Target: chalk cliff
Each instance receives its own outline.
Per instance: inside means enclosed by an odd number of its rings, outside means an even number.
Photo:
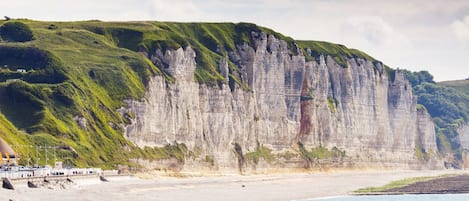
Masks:
[[[218,62],[218,71],[227,81],[216,84],[205,84],[197,82],[194,78],[198,56],[191,46],[175,49],[158,49],[152,52],[144,52],[153,63],[163,65],[162,69],[176,81],[169,81],[162,76],[155,76],[150,78],[144,100],[127,100],[126,112],[135,114],[131,124],[125,126],[125,136],[140,147],[149,146],[163,146],[168,144],[183,143],[196,154],[191,158],[186,159],[186,164],[195,164],[199,161],[210,158],[215,169],[231,169],[257,166],[245,161],[244,155],[254,152],[261,147],[269,148],[276,157],[288,153],[294,153],[291,159],[279,158],[257,165],[276,167],[303,167],[306,162],[299,152],[300,147],[327,147],[345,151],[345,158],[341,164],[349,166],[395,167],[410,168],[428,167],[435,168],[442,166],[433,154],[437,151],[434,127],[431,118],[424,109],[417,109],[416,98],[412,92],[412,87],[399,70],[390,71],[380,62],[358,57],[340,56],[346,62],[340,65],[333,56],[325,54],[318,55],[301,49],[271,35],[261,32],[251,32],[251,43],[236,44],[236,48]],[[239,84],[231,84],[234,78],[230,76],[229,62],[235,64],[245,88]]]
[[[464,163],[463,166],[465,168],[469,167],[469,128],[469,124],[464,124],[460,126],[458,130],[459,138],[462,150],[462,155]]]
[[[150,169],[196,170],[203,169],[226,171],[268,171],[279,168],[379,167],[420,168],[460,167],[462,149],[468,148],[467,126],[460,129],[461,137],[455,129],[464,123],[469,112],[463,109],[467,101],[466,95],[436,85],[428,72],[413,73],[389,68],[361,51],[348,48],[342,45],[318,41],[298,41],[267,28],[248,23],[189,23],[146,21],[142,22],[103,22],[99,21],[55,22],[16,19],[9,21],[0,21],[0,26],[15,26],[34,35],[34,41],[16,42],[0,39],[0,137],[13,147],[21,158],[20,165],[28,165],[28,157],[35,156],[39,165],[53,165],[51,160],[46,160],[48,153],[57,152],[57,159],[67,166],[133,169],[137,164]],[[456,82],[455,88],[466,91],[466,83]],[[436,89],[449,98],[430,96]],[[37,152],[32,146],[52,149]],[[437,133],[428,112],[438,124]],[[412,88],[407,79],[422,86]],[[422,95],[417,105],[414,91]]]

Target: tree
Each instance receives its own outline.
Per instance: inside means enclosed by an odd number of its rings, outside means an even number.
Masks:
[[[405,77],[410,81],[411,85],[415,87],[416,86],[425,83],[435,83],[433,79],[433,76],[427,71],[412,72],[407,70],[403,70]]]
[[[0,36],[1,36],[3,40],[11,42],[24,42],[33,40],[34,38],[33,34],[31,30],[26,24],[19,22],[5,22],[0,28]]]
[[[433,76],[427,71],[421,71],[417,73],[420,81],[420,83],[424,83],[426,82],[430,83],[434,83],[433,78]]]
[[[461,125],[469,122],[469,94],[465,88],[459,89],[438,84],[433,81],[433,76],[428,71],[412,72],[406,70],[404,73],[406,77],[410,82],[412,84],[414,93],[418,96],[418,104],[424,105],[429,113],[432,117],[436,127],[438,150],[444,154],[450,153],[454,154],[457,159],[461,160],[461,147],[458,130]]]

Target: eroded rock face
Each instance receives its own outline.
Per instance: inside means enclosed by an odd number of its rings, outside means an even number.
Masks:
[[[469,124],[464,124],[460,126],[458,130],[458,134],[462,150],[462,158],[464,162],[462,165],[464,169],[469,167]]]
[[[244,153],[252,151],[260,144],[271,149],[275,152],[294,151],[299,141],[307,147],[325,146],[330,148],[335,147],[346,151],[346,156],[357,164],[372,166],[422,167],[429,164],[434,167],[441,166],[434,161],[421,161],[415,154],[416,147],[426,152],[437,151],[433,124],[426,111],[417,111],[416,98],[412,93],[412,88],[401,72],[397,71],[389,78],[381,63],[358,58],[347,58],[347,67],[339,66],[330,56],[322,56],[313,61],[306,61],[303,55],[290,56],[286,42],[260,33],[256,38],[255,49],[245,44],[238,46],[238,51],[230,53],[230,59],[236,61],[242,78],[247,84],[250,90],[244,90],[236,84],[232,89],[228,85],[210,86],[197,83],[193,77],[196,66],[194,51],[189,47],[166,51],[164,54],[159,50],[151,56],[153,62],[164,65],[164,70],[175,78],[175,83],[170,83],[160,76],[152,77],[149,83],[145,101],[132,100],[128,102],[128,110],[135,115],[135,121],[126,127],[126,137],[140,146],[161,146],[176,142],[185,144],[192,150],[196,149],[201,151],[201,157],[210,156],[219,168],[237,168],[239,164],[234,149],[235,144],[240,145]],[[219,70],[224,77],[228,78],[226,59],[221,59]]]
[[[460,140],[461,145],[463,149],[465,149],[469,150],[469,124],[466,124],[459,127],[458,132]]]

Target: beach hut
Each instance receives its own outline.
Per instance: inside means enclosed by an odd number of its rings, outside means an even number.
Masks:
[[[13,166],[17,165],[17,162],[19,159],[15,152],[14,151],[1,137],[0,140],[0,153],[2,160],[0,166]]]
[[[26,69],[17,69],[16,71],[20,73],[26,73],[27,72]]]

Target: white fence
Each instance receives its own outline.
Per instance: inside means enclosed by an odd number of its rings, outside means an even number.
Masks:
[[[66,169],[46,168],[39,168],[35,169],[26,169],[18,170],[0,171],[0,178],[7,178],[14,179],[34,177],[57,176],[63,176],[86,175],[99,175],[103,173],[103,171],[99,168],[74,168]]]

